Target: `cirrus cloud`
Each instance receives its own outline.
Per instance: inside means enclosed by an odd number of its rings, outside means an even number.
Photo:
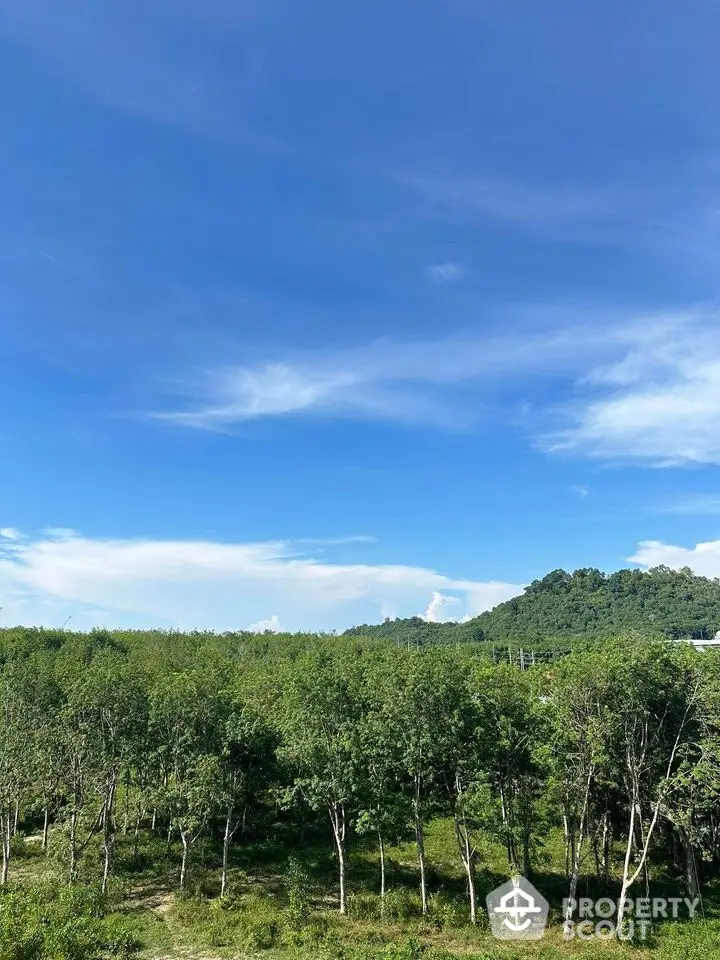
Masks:
[[[492,409],[495,424],[499,417],[516,426],[519,420],[540,450],[604,460],[628,460],[651,466],[720,462],[720,329],[715,311],[692,307],[672,313],[634,313],[599,309],[517,308],[511,335],[458,335],[441,340],[405,342],[381,341],[343,350],[321,350],[210,370],[186,387],[186,407],[151,413],[151,418],[185,427],[226,431],[235,425],[265,418],[320,415],[464,430],[476,427]],[[548,404],[550,387],[555,400]]]

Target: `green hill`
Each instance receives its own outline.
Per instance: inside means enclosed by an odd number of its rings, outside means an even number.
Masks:
[[[559,569],[530,584],[522,594],[465,623],[429,623],[420,618],[388,620],[379,625],[363,625],[351,628],[347,634],[382,637],[398,643],[513,642],[540,644],[548,640],[587,640],[628,632],[679,638],[711,638],[720,628],[720,580],[695,576],[688,567],[677,571],[658,566],[648,572],[626,569],[607,575],[594,568],[579,569],[572,573]]]

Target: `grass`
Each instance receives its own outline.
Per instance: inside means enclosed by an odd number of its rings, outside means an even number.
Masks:
[[[177,892],[178,851],[161,839],[142,835],[136,851],[129,837],[119,837],[117,861],[110,896],[95,920],[84,906],[89,931],[95,922],[103,928],[85,953],[13,953],[0,934],[0,960],[89,960],[105,956],[134,956],[141,960],[240,960],[257,956],[280,960],[541,960],[623,958],[642,960],[720,960],[720,889],[709,890],[703,920],[661,924],[646,944],[565,941],[557,918],[566,883],[561,869],[562,841],[553,835],[538,860],[543,869],[532,879],[554,905],[554,919],[541,942],[496,942],[481,911],[481,922],[473,928],[468,922],[464,880],[458,861],[451,824],[437,819],[427,830],[427,854],[432,866],[429,881],[432,892],[429,917],[421,917],[414,846],[409,841],[387,849],[389,892],[381,920],[377,855],[371,845],[360,844],[350,856],[348,916],[340,917],[335,907],[335,864],[328,841],[308,837],[300,844],[272,842],[237,846],[233,851],[228,896],[219,899],[218,849],[209,841],[194,850],[188,892]],[[45,912],[63,926],[72,895],[64,902],[58,865],[33,841],[19,847],[12,868],[10,889],[0,900],[2,907],[10,896],[25,898],[37,917]],[[479,899],[507,878],[502,849],[490,843],[482,853],[478,882]],[[89,881],[97,876],[99,850],[88,849],[80,880]],[[669,879],[660,877],[654,892],[659,895]],[[579,893],[586,895],[592,883],[585,877]],[[56,893],[47,894],[49,881]]]

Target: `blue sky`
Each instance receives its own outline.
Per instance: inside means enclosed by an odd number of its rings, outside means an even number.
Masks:
[[[720,9],[709,1],[584,4],[453,0],[363,4],[166,0],[0,0],[0,93],[5,124],[0,146],[0,623],[241,628],[253,624],[325,630],[402,614],[461,619],[515,594],[529,581],[556,567],[688,564],[704,575],[720,575],[720,319],[717,276],[720,259],[720,67],[716,47]]]

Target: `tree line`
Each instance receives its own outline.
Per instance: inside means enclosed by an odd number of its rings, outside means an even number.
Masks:
[[[376,625],[362,625],[346,631],[350,635],[374,636],[402,644],[427,645],[490,641],[497,643],[513,642],[536,646],[551,637],[559,647],[588,638],[610,637],[632,632],[644,635],[660,635],[673,639],[710,639],[720,628],[720,581],[694,575],[689,568],[675,570],[661,566],[648,571],[624,569],[608,575],[595,568],[583,568],[570,573],[560,568],[529,584],[523,593],[464,623],[430,623],[419,617],[392,620]]]
[[[185,887],[199,838],[214,837],[221,851],[218,866],[221,893],[226,893],[232,844],[244,842],[248,819],[270,809],[287,822],[324,824],[336,858],[338,907],[344,913],[352,880],[348,852],[357,842],[375,845],[381,903],[388,890],[385,846],[410,837],[414,843],[422,910],[428,911],[430,873],[425,846],[426,825],[438,815],[451,819],[466,883],[469,919],[478,919],[477,873],[489,840],[503,845],[509,873],[533,874],[551,830],[563,832],[568,899],[574,900],[581,874],[591,874],[609,889],[616,883],[622,898],[637,884],[649,884],[654,870],[679,871],[692,896],[720,868],[720,656],[697,653],[690,645],[660,640],[616,639],[523,672],[506,664],[493,664],[482,647],[411,650],[360,638],[297,638],[287,643],[208,635],[70,634],[10,630],[0,638],[0,808],[3,885],[12,877],[13,835],[24,826],[36,825],[43,847],[53,838],[69,882],[77,879],[90,843],[100,844],[99,881],[105,891],[113,874],[117,834],[155,833],[180,846],[179,888]],[[270,832],[277,820],[262,820]]]

